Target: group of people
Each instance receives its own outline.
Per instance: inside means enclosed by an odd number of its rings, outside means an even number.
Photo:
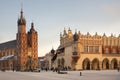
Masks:
[[[60,67],[53,67],[49,69],[50,68],[41,68],[41,70],[45,70],[46,71],[50,70],[54,72],[57,72],[61,70],[64,71],[71,70],[71,67],[67,66],[69,67],[62,67],[58,66]]]

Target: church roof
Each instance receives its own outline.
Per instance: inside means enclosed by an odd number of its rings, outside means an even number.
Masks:
[[[17,42],[16,40],[11,40],[13,41],[9,41],[4,43],[0,43],[0,50],[8,49],[15,48],[16,48]]]

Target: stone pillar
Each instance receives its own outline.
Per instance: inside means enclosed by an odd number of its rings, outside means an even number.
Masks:
[[[110,62],[109,65],[109,69],[112,69],[111,64]]]
[[[102,61],[99,61],[99,69],[102,70]]]
[[[92,62],[90,62],[90,70],[92,70]]]
[[[118,66],[120,69],[120,60]]]

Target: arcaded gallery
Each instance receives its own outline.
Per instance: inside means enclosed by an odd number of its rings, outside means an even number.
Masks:
[[[117,37],[112,34],[109,36],[108,36],[104,33],[103,35],[99,35],[97,32],[93,35],[91,35],[88,31],[85,35],[80,33],[80,31],[75,31],[74,35],[69,27],[69,29],[68,30],[64,29],[63,33],[60,33],[60,44],[58,48],[54,54],[58,54],[57,55],[56,61],[55,59],[54,62],[51,62],[51,59],[54,57],[50,55],[53,53],[49,53],[49,55],[47,55],[48,60],[50,64],[49,65],[50,69],[52,67],[56,67],[60,66],[61,68],[68,67],[68,65],[71,69],[76,70],[98,70],[115,69],[120,68],[120,35],[118,36]],[[62,48],[62,52],[61,50]]]

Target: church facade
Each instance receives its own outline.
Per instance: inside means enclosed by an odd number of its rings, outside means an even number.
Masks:
[[[120,35],[117,37],[112,34],[110,35],[112,36],[106,36],[106,34],[100,35],[99,36],[96,32],[94,35],[91,35],[89,32],[86,34],[85,35],[80,33],[80,30],[78,33],[77,31],[73,34],[70,28],[69,28],[67,32],[64,28],[63,35],[61,32],[60,37],[60,44],[57,50],[56,49],[54,55],[57,54],[57,56],[55,60],[52,55],[53,54],[52,51],[48,54],[46,54],[50,56],[49,58],[47,55],[49,63],[49,66],[50,68],[55,67],[60,67],[62,69],[67,68],[71,68],[73,70],[98,70],[115,69],[120,68]],[[54,59],[52,62],[51,59]]]
[[[34,29],[34,25],[33,21],[31,24],[31,28],[27,33],[26,30],[26,20],[23,15],[23,10],[21,9],[20,17],[18,18],[17,25],[18,30],[16,36],[16,40],[14,40],[3,43],[0,44],[0,69],[5,69],[10,70],[12,69],[25,71],[23,70],[32,70],[37,68],[38,66],[38,34],[36,30]]]

